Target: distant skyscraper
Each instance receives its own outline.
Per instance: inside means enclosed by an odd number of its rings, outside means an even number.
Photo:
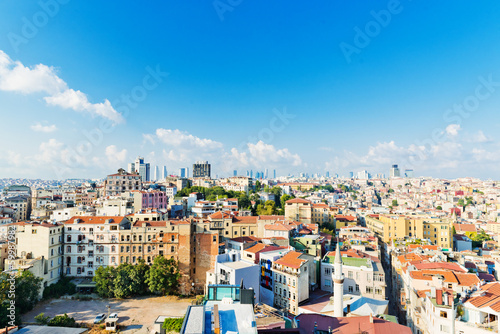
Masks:
[[[150,172],[150,163],[146,163],[144,162],[144,158],[140,157],[139,157],[134,161],[136,162],[130,163],[128,165],[128,172],[131,173],[137,173],[140,175],[143,182],[152,180],[151,179]]]
[[[413,169],[406,169],[405,172],[405,177],[408,178],[413,178],[414,176],[414,174]]]
[[[273,172],[274,177],[272,178],[276,179],[276,169],[274,169]]]
[[[155,166],[153,178],[154,181],[159,181],[160,177],[159,168],[158,166]]]
[[[326,173],[326,178],[329,178],[330,176],[330,174],[328,170]]]
[[[353,172],[349,172],[349,178],[353,178],[354,177],[354,173]]]
[[[264,178],[267,179],[268,179],[268,170],[266,167],[264,174]]]
[[[253,170],[250,170],[250,178],[253,178]]]
[[[400,177],[400,171],[398,167],[398,165],[392,165],[392,167],[390,171],[390,176],[391,178]]]
[[[211,176],[211,165],[207,162],[209,161],[197,161],[193,166],[193,177],[206,177],[210,178]]]
[[[181,178],[185,178],[189,177],[187,175],[187,168],[180,168],[179,171],[179,175]]]
[[[166,166],[163,166],[162,171],[162,180],[163,180],[168,176],[167,171],[167,170]]]
[[[233,172],[233,176],[235,176],[236,178],[237,174],[237,170],[234,170]]]
[[[370,174],[365,170],[358,172],[357,178],[359,179],[366,180],[370,179]]]

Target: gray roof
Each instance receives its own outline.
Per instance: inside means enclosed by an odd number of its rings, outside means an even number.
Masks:
[[[75,328],[59,327],[39,326],[33,325],[24,327],[16,332],[18,334],[26,334],[24,333],[31,334],[77,334],[84,333],[89,330],[85,328]]]

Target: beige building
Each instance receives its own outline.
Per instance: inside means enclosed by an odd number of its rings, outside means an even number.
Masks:
[[[312,203],[304,199],[297,198],[286,201],[285,208],[285,218],[288,219],[298,221],[305,224],[309,224],[312,223]]]
[[[105,196],[113,196],[118,195],[124,192],[142,189],[142,183],[140,175],[135,173],[128,173],[123,169],[119,169],[118,173],[107,176],[105,183]]]
[[[437,218],[424,215],[384,215],[368,215],[365,217],[366,225],[372,231],[382,240],[387,244],[392,240],[402,240],[410,238],[425,239],[430,240],[432,244],[443,248],[452,249],[453,247],[452,225],[453,220],[445,218]]]
[[[41,262],[43,265],[43,273],[40,277],[44,279],[43,285],[46,286],[57,282],[62,274],[63,262],[63,225],[57,223],[53,224],[44,222],[42,223],[35,222],[31,223],[15,223],[16,229],[17,257],[24,259],[42,259]]]

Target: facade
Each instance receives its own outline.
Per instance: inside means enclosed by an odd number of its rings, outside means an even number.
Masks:
[[[285,218],[292,220],[298,221],[305,224],[309,224],[312,223],[312,204],[310,201],[298,198],[289,200],[285,202]]]
[[[65,275],[73,277],[92,277],[96,269],[100,266],[117,266],[119,263],[119,243],[121,230],[130,229],[130,221],[126,218],[122,216],[75,216],[64,223],[64,271]]]
[[[386,289],[385,274],[380,262],[374,261],[368,257],[364,258],[358,258],[345,256],[341,256],[342,264],[341,268],[343,276],[343,293],[347,294],[358,295],[365,297],[382,300],[386,300]],[[323,259],[321,263],[321,289],[325,291],[334,292],[334,287],[332,283],[336,280],[335,275],[335,261],[337,257],[337,252],[329,252]]]
[[[29,220],[31,212],[31,200],[29,196],[25,195],[16,195],[18,196],[10,197],[5,199],[5,204],[10,207],[14,209],[13,219],[17,221],[24,221]]]
[[[108,175],[104,184],[105,188],[105,196],[116,196],[128,191],[141,190],[142,188],[142,184],[141,175],[134,173],[126,173],[124,169],[119,169],[117,174]]]
[[[202,178],[210,178],[211,176],[211,165],[207,162],[209,161],[197,161],[193,166],[193,178],[201,177]]]
[[[293,314],[298,314],[299,307],[299,303],[309,299],[309,275],[308,270],[309,266],[307,264],[308,260],[304,259],[302,253],[294,251],[290,251],[272,264],[272,268],[274,275],[274,307],[278,308],[282,308],[287,312]]]
[[[410,238],[417,239],[427,239],[433,244],[445,249],[453,249],[452,220],[445,218],[438,218],[425,215],[388,215],[383,214],[379,215],[369,215],[365,216],[366,226],[373,231],[383,242],[388,243],[392,240],[402,240]]]
[[[43,277],[43,287],[57,282],[62,274],[63,266],[63,252],[64,242],[63,238],[64,228],[62,224],[54,223],[55,224],[45,223],[15,223],[16,227],[17,250],[17,257],[24,259],[29,259],[44,258],[40,263],[42,267],[42,274],[38,277]]]

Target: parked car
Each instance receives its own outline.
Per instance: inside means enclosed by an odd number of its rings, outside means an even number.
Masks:
[[[98,315],[97,315],[94,321],[94,324],[98,324],[102,322],[106,317],[107,316],[103,313]]]
[[[110,319],[118,319],[118,314],[117,313],[113,313],[107,318]]]

